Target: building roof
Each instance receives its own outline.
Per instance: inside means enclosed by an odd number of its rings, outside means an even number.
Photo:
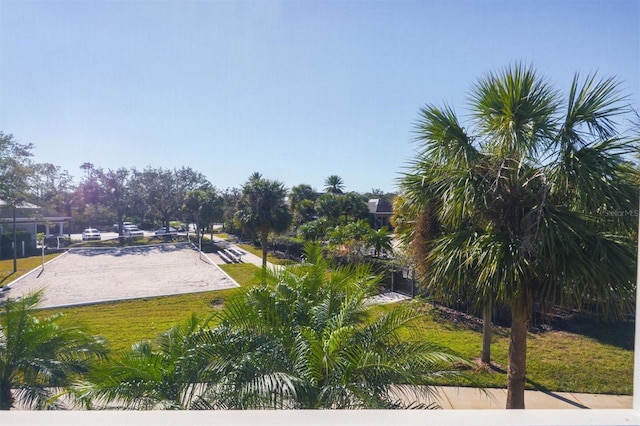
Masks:
[[[16,223],[24,223],[48,221],[61,221],[73,219],[73,218],[60,213],[47,211],[36,205],[24,202],[17,206],[16,207]],[[0,200],[0,222],[4,222],[13,221],[13,209],[11,205],[4,200]]]
[[[391,207],[390,203],[383,199],[370,199],[367,203],[370,213],[376,214],[392,214],[393,212],[392,205]]]

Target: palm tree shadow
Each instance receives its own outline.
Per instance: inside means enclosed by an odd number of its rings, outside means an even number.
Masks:
[[[571,405],[577,408],[586,409],[590,409],[590,408],[573,400],[569,399],[558,394],[550,390],[544,386],[530,379],[526,378],[525,381],[533,386],[535,391],[539,391],[543,393],[556,399]]]
[[[4,284],[7,280],[8,282],[12,281],[12,278],[11,278],[15,273],[16,272],[11,272],[11,273],[5,276],[1,279],[0,280],[0,286],[4,285]]]
[[[526,377],[525,381],[532,386],[533,386],[534,390],[544,393],[544,394],[571,405],[577,408],[586,409],[590,408],[577,402],[573,400],[569,399],[550,390],[544,386]],[[506,374],[507,371],[492,362],[491,364],[487,366],[491,371],[501,374]]]

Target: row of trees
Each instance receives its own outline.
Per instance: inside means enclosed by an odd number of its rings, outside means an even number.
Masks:
[[[212,221],[220,218],[222,213],[222,199],[204,175],[186,167],[173,170],[149,167],[143,170],[120,168],[116,170],[97,168],[92,163],[86,163],[81,166],[85,174],[78,187],[79,192],[85,202],[88,216],[96,218],[105,218],[114,213],[121,233],[124,218],[135,217],[141,222],[155,223],[159,221],[165,226],[169,226],[169,221],[181,218],[192,218],[206,212],[206,218]]]
[[[281,182],[264,178],[258,173],[254,173],[242,188],[241,196],[237,204],[237,210],[233,218],[235,223],[245,235],[258,235],[262,249],[263,266],[265,268],[269,233],[282,233],[291,229],[292,225],[296,228],[297,236],[305,241],[325,241],[332,247],[331,252],[348,261],[360,260],[368,247],[373,247],[376,255],[384,251],[392,251],[391,236],[386,228],[374,231],[371,226],[373,221],[364,197],[354,192],[343,193],[344,185],[341,178],[335,175],[329,176],[326,181],[325,193],[319,194],[309,185],[304,184],[293,187],[290,192],[289,203],[286,203],[287,191]]]
[[[125,218],[141,223],[156,224],[160,222],[166,226],[171,219],[209,224],[213,222],[225,222],[229,228],[251,233],[246,220],[235,214],[239,210],[246,210],[247,202],[251,203],[266,196],[258,192],[275,191],[270,197],[277,197],[279,204],[285,205],[285,196],[291,219],[286,221],[295,228],[320,217],[326,218],[331,226],[369,218],[366,202],[369,198],[390,198],[394,195],[377,190],[364,194],[344,191],[345,186],[341,177],[333,174],[326,179],[323,194],[306,184],[300,184],[288,190],[279,182],[266,180],[258,173],[254,173],[241,188],[229,188],[221,192],[202,174],[188,167],[169,169],[149,167],[142,170],[132,168],[104,169],[91,163],[81,165],[83,174],[77,184],[69,173],[52,164],[32,162],[32,145],[19,143],[12,135],[0,134],[0,198],[12,206],[28,201],[49,210],[73,217],[72,227],[79,229],[89,226],[100,226],[115,222],[121,226]]]

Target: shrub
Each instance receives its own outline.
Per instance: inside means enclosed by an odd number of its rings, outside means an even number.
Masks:
[[[35,245],[31,235],[28,231],[18,230],[20,231],[16,231],[17,249],[17,257],[27,257],[32,256],[32,252],[35,252]],[[5,259],[13,258],[13,249],[12,245],[13,237],[13,231],[9,231],[0,236],[0,258]],[[24,256],[22,254],[22,244],[24,241],[25,249]]]

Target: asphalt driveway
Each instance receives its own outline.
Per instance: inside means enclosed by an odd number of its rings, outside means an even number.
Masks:
[[[39,307],[52,307],[88,304],[100,302],[217,290],[239,286],[204,254],[200,255],[191,245],[184,243],[165,245],[101,249],[97,248],[78,249],[67,252],[46,264],[44,270],[38,268],[10,284],[8,291],[1,292],[4,297],[16,298],[40,289],[44,289]]]

